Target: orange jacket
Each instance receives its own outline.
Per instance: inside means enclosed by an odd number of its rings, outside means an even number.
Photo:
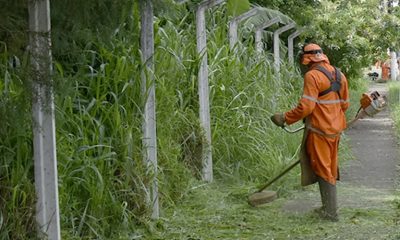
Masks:
[[[321,62],[319,63],[315,63],[310,66],[310,70],[304,75],[304,82],[303,95],[297,107],[285,113],[285,122],[289,125],[307,117],[309,117],[309,123],[311,127],[325,134],[330,135],[338,134],[346,128],[346,120],[344,112],[349,108],[349,100],[348,83],[346,77],[342,74],[341,80],[340,99],[337,93],[333,91],[323,96],[318,97],[319,93],[329,88],[331,84],[328,78],[321,72],[314,69],[318,64],[334,74],[334,67],[326,62]]]

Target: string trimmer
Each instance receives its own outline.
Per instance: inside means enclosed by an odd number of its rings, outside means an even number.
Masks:
[[[387,105],[386,96],[381,97],[381,96],[376,90],[370,94],[364,93],[360,100],[360,107],[358,110],[354,119],[347,123],[348,128],[358,120],[366,116],[372,117],[382,110]],[[300,163],[300,160],[297,160],[268,182],[262,186],[255,192],[248,197],[248,202],[250,205],[255,207],[263,204],[271,202],[277,198],[277,192],[273,191],[264,190],[279,179]],[[284,126],[283,128],[286,132],[291,133],[295,133],[305,129],[305,125],[295,130],[291,130]]]

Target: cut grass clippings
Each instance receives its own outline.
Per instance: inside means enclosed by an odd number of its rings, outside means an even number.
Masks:
[[[304,189],[300,188],[285,197],[280,197],[272,202],[256,208],[249,206],[246,201],[248,194],[252,193],[250,186],[235,185],[210,184],[193,190],[188,197],[178,203],[176,208],[167,209],[158,223],[160,228],[152,234],[151,239],[247,239],[251,240],[258,239],[395,239],[400,236],[397,232],[397,224],[398,218],[394,209],[399,206],[391,199],[378,200],[384,204],[370,206],[366,205],[362,206],[362,202],[369,198],[373,193],[364,189],[355,189],[343,184],[338,184],[340,202],[350,197],[357,205],[340,207],[340,222],[332,222],[320,219],[311,209],[318,207],[319,195],[316,185]],[[312,206],[308,211],[298,212],[289,212],[284,209],[289,201],[300,201],[299,199],[307,200],[305,208]]]

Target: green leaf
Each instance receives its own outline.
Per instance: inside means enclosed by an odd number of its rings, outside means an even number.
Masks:
[[[249,10],[250,9],[250,5],[249,0],[228,0],[227,3],[227,10],[228,16],[232,16],[234,17],[238,16],[243,13]]]

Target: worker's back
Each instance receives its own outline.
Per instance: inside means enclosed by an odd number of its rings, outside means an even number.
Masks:
[[[326,134],[335,134],[339,133],[346,128],[346,120],[344,112],[347,108],[349,104],[348,101],[348,85],[346,77],[341,73],[340,85],[341,85],[339,92],[331,91],[323,96],[318,96],[323,91],[331,87],[331,83],[327,76],[322,72],[316,69],[317,65],[324,68],[334,76],[335,76],[335,68],[329,64],[324,62],[313,65],[305,75],[304,94],[307,95],[307,92],[315,97],[317,96],[317,102],[314,109],[308,118],[308,122],[312,127],[317,129]]]

